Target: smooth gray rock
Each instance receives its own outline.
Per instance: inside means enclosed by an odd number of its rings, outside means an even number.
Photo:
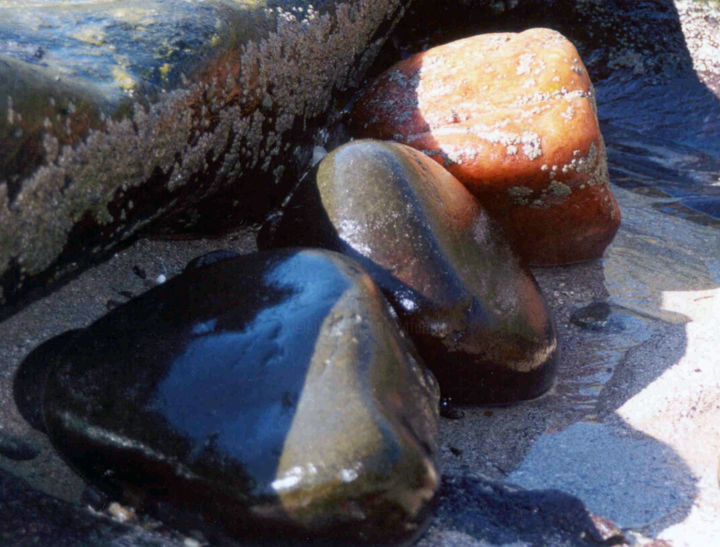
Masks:
[[[167,219],[165,230],[187,229],[202,223],[208,229],[261,216],[284,195],[290,182],[309,164],[317,129],[336,99],[356,84],[404,10],[405,0],[329,0],[312,3],[303,0],[235,2],[228,0],[196,2],[154,0],[130,7],[120,0],[81,2],[67,0],[29,3],[0,0],[0,304],[15,304],[31,289],[43,288],[107,254],[125,240],[159,219]]]

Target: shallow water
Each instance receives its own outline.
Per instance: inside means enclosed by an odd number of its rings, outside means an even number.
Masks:
[[[599,115],[608,150],[608,157],[612,182],[620,186],[647,194],[672,198],[656,207],[661,211],[699,222],[714,223],[709,219],[720,220],[720,98],[699,81],[695,73],[690,71],[665,75],[661,78],[638,78],[629,73],[614,73],[611,77],[596,83]],[[699,213],[711,218],[705,219],[692,213]]]

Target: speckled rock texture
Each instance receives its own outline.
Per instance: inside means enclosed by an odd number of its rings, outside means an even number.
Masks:
[[[19,401],[20,410],[35,424],[39,419],[32,408],[42,408],[41,419],[54,446],[83,476],[112,497],[142,508],[187,532],[200,529],[208,539],[292,540],[309,538],[319,541],[339,540],[344,544],[394,544],[419,535],[440,482],[435,463],[439,395],[436,381],[399,330],[389,306],[367,273],[345,256],[321,250],[286,250],[253,254],[187,270],[183,274],[113,310],[86,329],[39,346],[20,367],[15,386],[16,398],[25,401],[26,365],[36,372],[42,362],[47,367],[46,380],[34,407]]]
[[[520,33],[493,33],[474,36],[421,52],[394,65],[372,83],[353,109],[354,133],[359,136],[395,140],[414,147],[439,162],[470,189],[505,230],[514,248],[527,263],[545,265],[577,262],[600,257],[617,230],[621,214],[609,188],[606,152],[596,113],[594,91],[587,72],[574,46],[560,34],[548,29],[533,29]]]
[[[228,222],[260,218],[286,193],[289,183],[308,165],[315,139],[322,145],[323,134],[315,134],[330,106],[360,79],[405,8],[402,0],[237,2],[220,0],[197,3],[153,0],[130,7],[120,0],[77,3],[69,0],[30,3],[0,0],[0,305],[18,302],[28,291],[46,286],[107,254],[121,242],[159,220],[166,219],[162,231],[222,226]]]
[[[368,270],[393,305],[404,328],[439,381],[443,395],[466,403],[505,403],[539,396],[551,386],[555,372],[556,342],[554,326],[532,274],[521,266],[499,229],[464,186],[436,162],[409,146],[386,141],[358,140],[339,147],[321,161],[314,176],[308,178],[290,200],[279,223],[269,223],[259,239],[259,246],[319,246],[342,252],[357,260]]]

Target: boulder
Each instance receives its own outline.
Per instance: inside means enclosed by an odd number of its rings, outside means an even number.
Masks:
[[[257,242],[262,247],[314,245],[342,252],[360,262],[378,283],[400,317],[400,321],[440,383],[442,393],[458,402],[503,403],[539,396],[551,386],[555,370],[556,334],[544,301],[530,272],[520,265],[501,233],[472,195],[449,172],[423,154],[402,144],[364,140],[342,145],[326,157],[292,197],[279,221],[268,224]]]
[[[599,257],[613,238],[620,221],[620,211],[610,191],[605,147],[598,123],[593,88],[585,68],[574,46],[557,32],[546,29],[532,29],[518,34],[506,33],[483,34],[442,45],[400,61],[375,79],[352,109],[353,129],[355,136],[394,140],[417,148],[440,163],[469,188],[504,229],[514,249],[530,264],[549,265],[582,261]]]
[[[84,477],[115,499],[144,509],[185,531],[199,530],[212,540],[338,540],[346,544],[385,544],[411,539],[421,531],[440,480],[435,466],[438,386],[390,315],[390,308],[366,272],[344,256],[321,250],[287,250],[249,255],[194,268],[119,307],[85,329],[35,351],[25,361],[35,371],[43,360],[48,370],[40,404],[43,423],[54,446]],[[14,386],[21,410],[31,408],[22,391],[27,384],[21,380]],[[23,362],[17,376],[23,378]]]
[[[82,2],[0,2],[0,305],[17,303],[31,290],[45,288],[91,262],[106,256],[121,243],[151,225],[161,232],[194,229],[219,229],[242,220],[260,218],[287,193],[288,186],[309,163],[317,131],[333,103],[355,86],[404,9],[404,0],[326,0],[314,5],[299,1],[263,2],[152,0],[131,8],[124,1],[92,1]]]

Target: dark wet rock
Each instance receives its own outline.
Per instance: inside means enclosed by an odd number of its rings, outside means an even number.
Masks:
[[[119,301],[114,299],[108,299],[105,305],[107,310],[110,310],[122,304],[123,303]]]
[[[415,150],[401,144],[368,140],[351,142],[330,153],[294,195],[279,222],[266,227],[258,241],[259,246],[319,246],[342,252],[358,260],[371,274],[395,308],[403,326],[438,379],[444,396],[451,396],[458,402],[504,403],[537,396],[549,389],[554,376],[556,344],[554,327],[532,275],[518,261],[496,227],[465,187],[434,161]]]
[[[231,259],[240,256],[237,252],[225,249],[220,249],[197,257],[193,259],[186,265],[185,270],[186,271],[206,266],[225,260]]]
[[[13,460],[20,461],[32,460],[39,455],[39,449],[21,438],[15,436],[3,431],[0,431],[0,455]]]
[[[324,0],[313,5],[299,0],[264,2],[152,0],[131,8],[119,1],[4,3],[0,4],[0,287],[0,304],[18,303],[30,290],[40,290],[105,255],[154,222],[156,231],[223,228],[242,219],[259,218],[285,196],[290,184],[310,164],[317,127],[327,124],[327,112],[354,88],[405,8],[404,0]]]
[[[575,325],[584,329],[617,334],[624,331],[628,331],[627,335],[635,335],[638,328],[638,323],[648,321],[647,317],[620,306],[603,301],[597,301],[585,306],[577,309],[570,315],[570,321]]]
[[[594,330],[606,330],[609,326],[609,320],[612,309],[609,303],[600,301],[594,302],[573,312],[570,318],[572,323],[583,328]]]
[[[486,480],[469,477],[445,477],[440,493],[437,517],[417,547],[427,547],[437,545],[510,545],[568,547],[586,547],[624,543],[622,535],[605,533],[609,525],[606,521],[596,523],[595,518],[577,497],[555,490],[523,490]]]
[[[438,399],[437,385],[397,327],[379,290],[361,268],[341,255],[320,250],[295,250],[253,254],[190,270],[119,307],[77,335],[61,350],[44,355],[50,370],[43,400],[43,419],[54,446],[84,477],[124,504],[141,507],[184,530],[201,530],[207,537],[294,538],[339,538],[350,543],[382,543],[410,539],[421,530],[440,479],[434,465]],[[19,368],[37,369],[40,348]]]
[[[103,511],[107,508],[111,501],[109,497],[102,491],[89,484],[82,491],[80,502],[84,505],[89,507],[97,511]]]
[[[457,407],[453,401],[451,397],[442,397],[440,403],[440,416],[447,419],[455,420],[462,419],[465,415],[464,411]]]
[[[53,545],[53,547],[102,546],[167,547],[183,547],[183,539],[179,534],[168,531],[159,532],[132,525],[118,523],[81,507],[71,504],[35,490],[22,480],[0,469],[0,516],[0,544],[7,546]]]

